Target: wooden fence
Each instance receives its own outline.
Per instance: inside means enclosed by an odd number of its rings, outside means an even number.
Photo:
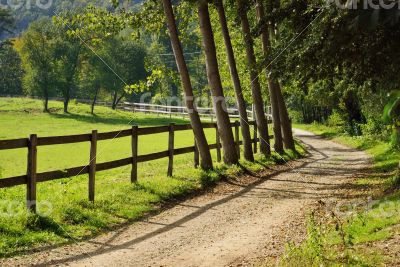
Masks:
[[[137,167],[138,163],[150,161],[163,158],[168,158],[168,164],[167,175],[172,177],[174,156],[194,152],[194,165],[196,168],[199,164],[199,151],[194,140],[194,146],[179,148],[174,148],[174,133],[178,131],[192,130],[191,124],[179,125],[171,124],[166,126],[162,126],[141,128],[134,126],[130,129],[118,131],[99,133],[94,129],[91,134],[86,134],[65,136],[39,137],[35,134],[30,135],[30,138],[26,138],[10,140],[0,140],[0,150],[28,148],[27,175],[0,179],[0,188],[5,188],[27,184],[27,208],[36,213],[36,187],[38,183],[81,175],[84,174],[89,174],[88,185],[88,197],[90,201],[94,201],[95,197],[95,180],[96,172],[112,169],[128,165],[132,165],[131,174],[131,181],[134,182],[138,179]],[[64,144],[80,143],[81,142],[90,142],[90,154],[88,166],[79,166],[63,170],[51,171],[40,173],[37,172],[37,147]],[[103,140],[108,140],[123,137],[131,137],[131,144],[132,156],[127,158],[101,163],[96,163],[97,151],[97,142]],[[158,133],[169,133],[168,144],[168,150],[144,155],[138,155],[138,136],[156,134]],[[221,145],[216,123],[203,123],[203,128],[216,128],[216,143],[209,145],[209,149],[217,149],[217,160],[221,162]],[[238,121],[231,123],[234,128],[235,143],[239,152],[241,143],[239,131],[240,125]],[[248,123],[254,127],[254,137],[252,140],[254,147],[254,152],[257,152],[257,144],[260,140],[257,136],[257,127],[255,122]]]
[[[128,111],[158,114],[165,115],[185,116],[189,116],[189,114],[186,107],[180,106],[175,106],[161,105],[142,103],[123,102],[119,104],[117,108]],[[216,116],[214,112],[213,108],[205,108],[198,107],[196,110],[200,116],[208,118],[212,121]],[[236,108],[227,108],[227,112],[230,118],[240,118],[239,110]],[[265,106],[265,114],[268,119],[272,119],[272,111],[270,106]],[[253,110],[246,110],[248,118],[255,120]]]

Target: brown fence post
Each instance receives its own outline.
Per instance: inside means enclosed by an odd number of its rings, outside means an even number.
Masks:
[[[173,167],[174,149],[174,123],[171,123],[169,127],[169,137],[168,146],[169,156],[168,169],[167,176],[171,177],[173,172]]]
[[[137,165],[138,147],[138,126],[133,126],[132,129],[131,147],[132,149],[132,161],[131,178],[131,182],[134,183],[137,181]]]
[[[257,129],[257,124],[255,120],[254,122],[254,153],[257,153],[257,143],[258,141],[257,132],[258,134]]]
[[[240,158],[240,143],[239,128],[240,124],[239,121],[235,121],[235,138],[236,148],[238,156],[239,160]]]
[[[92,132],[91,139],[90,155],[89,172],[89,201],[94,202],[95,196],[95,183],[96,167],[97,147],[97,130],[93,130]]]
[[[28,152],[27,185],[27,209],[33,212],[36,213],[36,186],[37,164],[37,136],[36,134],[32,134],[29,141],[28,148]]]
[[[194,167],[197,168],[198,168],[199,164],[199,151],[197,145],[196,139],[194,139]]]
[[[217,161],[220,162],[221,162],[221,145],[219,133],[217,123],[215,123],[216,135],[217,155]]]

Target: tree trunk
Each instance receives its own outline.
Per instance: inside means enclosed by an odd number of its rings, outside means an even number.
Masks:
[[[265,70],[268,82],[269,91],[270,95],[270,101],[272,109],[273,126],[274,134],[274,140],[275,138],[274,146],[275,152],[281,154],[284,152],[283,145],[280,116],[278,100],[276,91],[278,90],[277,83],[274,79],[268,76],[269,68],[266,68]],[[261,24],[261,34],[262,48],[265,57],[270,53],[270,49],[271,45],[270,42],[268,29],[266,25],[262,23],[262,20],[265,16],[264,8],[262,4],[261,0],[256,0],[256,3],[258,22],[263,24]]]
[[[275,80],[276,88],[277,99],[279,107],[279,113],[280,117],[283,141],[285,148],[295,151],[295,145],[293,137],[291,122],[288,113],[286,105],[284,101],[280,84],[277,80]],[[275,21],[271,20],[269,24],[269,30],[271,38],[270,42],[275,41],[277,33],[276,30],[276,25]],[[273,8],[280,8],[280,0],[270,0],[266,3],[268,3],[268,12],[272,12]]]
[[[238,11],[242,26],[244,41],[246,49],[247,60],[250,73],[251,85],[254,108],[257,124],[258,130],[260,134],[260,150],[264,155],[269,156],[271,153],[269,137],[268,128],[268,123],[264,111],[264,107],[260,84],[256,67],[256,60],[251,33],[244,0],[238,0]]]
[[[112,105],[112,109],[115,110],[116,109],[117,95],[117,91],[114,91]]]
[[[44,101],[44,112],[49,112],[48,105],[48,97],[46,94]]]
[[[238,72],[234,53],[227,23],[226,16],[222,0],[216,0],[215,3],[218,13],[223,36],[225,44],[228,62],[229,64],[230,72],[235,92],[238,109],[239,110],[240,122],[242,132],[244,152],[244,158],[249,161],[254,161],[250,131],[247,113],[245,100],[243,96],[242,88]]]
[[[44,112],[49,112],[48,107],[49,96],[47,88],[47,86],[44,91]]]
[[[64,113],[68,113],[68,109],[70,98],[70,90],[68,89],[65,94],[64,97]]]
[[[227,164],[238,164],[238,157],[236,149],[231,125],[228,113],[219,72],[215,43],[209,13],[207,0],[200,0],[198,3],[198,12],[200,23],[200,29],[202,34],[204,50],[205,50],[207,75],[210,86],[212,91],[214,108],[216,114],[218,129],[221,138],[224,155],[224,162]]]
[[[171,0],[163,0],[164,9],[165,13],[172,46],[179,71],[181,78],[184,91],[185,95],[185,101],[186,107],[188,111],[193,131],[199,151],[201,159],[200,165],[202,169],[212,169],[213,167],[212,160],[207,140],[205,136],[204,132],[199,115],[194,105],[194,97],[193,90],[187,66],[185,61],[181,44],[179,39],[178,32],[174,15],[172,7]]]
[[[286,149],[290,149],[294,151],[295,151],[295,145],[292,131],[292,127],[288,112],[284,100],[279,82],[277,84],[276,82],[277,89],[276,91],[279,108],[281,124],[282,127],[283,141]]]
[[[94,109],[97,99],[98,93],[100,89],[100,87],[97,87],[96,90],[91,106],[91,114],[94,115]]]
[[[121,96],[117,99],[116,100],[114,108],[114,110],[117,109],[118,105],[122,99],[126,96],[126,92],[124,91]]]

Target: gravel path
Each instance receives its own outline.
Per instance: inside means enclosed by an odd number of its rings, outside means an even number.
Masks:
[[[1,266],[33,265],[104,266],[246,266],[267,258],[267,263],[272,264],[277,257],[281,255],[287,242],[299,242],[304,236],[304,223],[307,211],[319,202],[332,203],[347,196],[356,177],[363,174],[370,165],[370,159],[365,153],[321,138],[305,131],[295,130],[296,135],[307,147],[309,151],[308,157],[282,166],[269,167],[260,175],[249,175],[240,179],[223,182],[207,193],[182,202],[173,207],[145,220],[87,241],[33,254],[0,261]]]

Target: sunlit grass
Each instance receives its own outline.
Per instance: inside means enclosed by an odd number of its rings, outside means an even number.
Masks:
[[[21,186],[0,190],[0,256],[7,256],[42,245],[57,244],[69,241],[83,239],[126,222],[136,220],[149,212],[157,210],[162,203],[200,189],[219,181],[221,177],[237,176],[243,173],[243,167],[252,171],[260,171],[264,166],[279,162],[280,157],[275,154],[269,159],[256,154],[256,164],[242,160],[240,166],[227,166],[216,162],[216,150],[212,154],[216,170],[204,172],[193,167],[193,153],[175,156],[173,177],[167,177],[167,158],[138,164],[138,182],[134,184],[130,183],[131,166],[96,173],[95,203],[88,202],[88,179],[86,175],[37,184],[38,209],[43,216],[30,215],[25,210],[26,186]],[[142,127],[164,125],[173,122],[177,124],[188,123],[186,119],[165,117],[120,111],[114,111],[105,107],[96,107],[96,115],[92,116],[88,105],[71,103],[70,114],[62,114],[62,103],[50,101],[51,113],[42,113],[41,101],[28,99],[8,99],[0,98],[0,139],[25,138],[34,133],[40,137],[89,133],[95,129],[101,132],[129,129],[133,124]],[[38,172],[56,170],[89,164],[89,143],[38,147]],[[22,149],[0,151],[0,178],[26,174],[27,149]],[[98,142],[98,163],[125,158],[131,156],[131,139],[125,138]],[[168,146],[168,133],[139,137],[139,155],[166,150]],[[175,139],[175,147],[193,146],[194,141],[192,131],[176,132]],[[206,135],[209,143],[215,143],[215,129],[206,129]],[[283,157],[287,160],[297,156],[289,152]]]
[[[358,178],[357,184],[367,186],[379,186],[381,191],[389,190],[394,193],[383,194],[379,197],[366,203],[362,210],[343,218],[339,221],[335,218],[323,220],[323,224],[315,224],[313,220],[309,221],[307,239],[298,247],[291,246],[287,251],[287,255],[281,262],[281,266],[324,266],[328,265],[337,266],[376,266],[384,263],[385,259],[377,249],[373,246],[374,242],[391,238],[396,232],[393,227],[400,224],[400,194],[398,190],[393,189],[394,184],[392,178],[400,158],[400,152],[392,147],[389,143],[370,136],[351,137],[325,125],[313,124],[309,125],[295,125],[294,127],[307,130],[355,148],[362,149],[372,156],[374,173],[369,177]],[[316,215],[309,215],[317,220]]]

